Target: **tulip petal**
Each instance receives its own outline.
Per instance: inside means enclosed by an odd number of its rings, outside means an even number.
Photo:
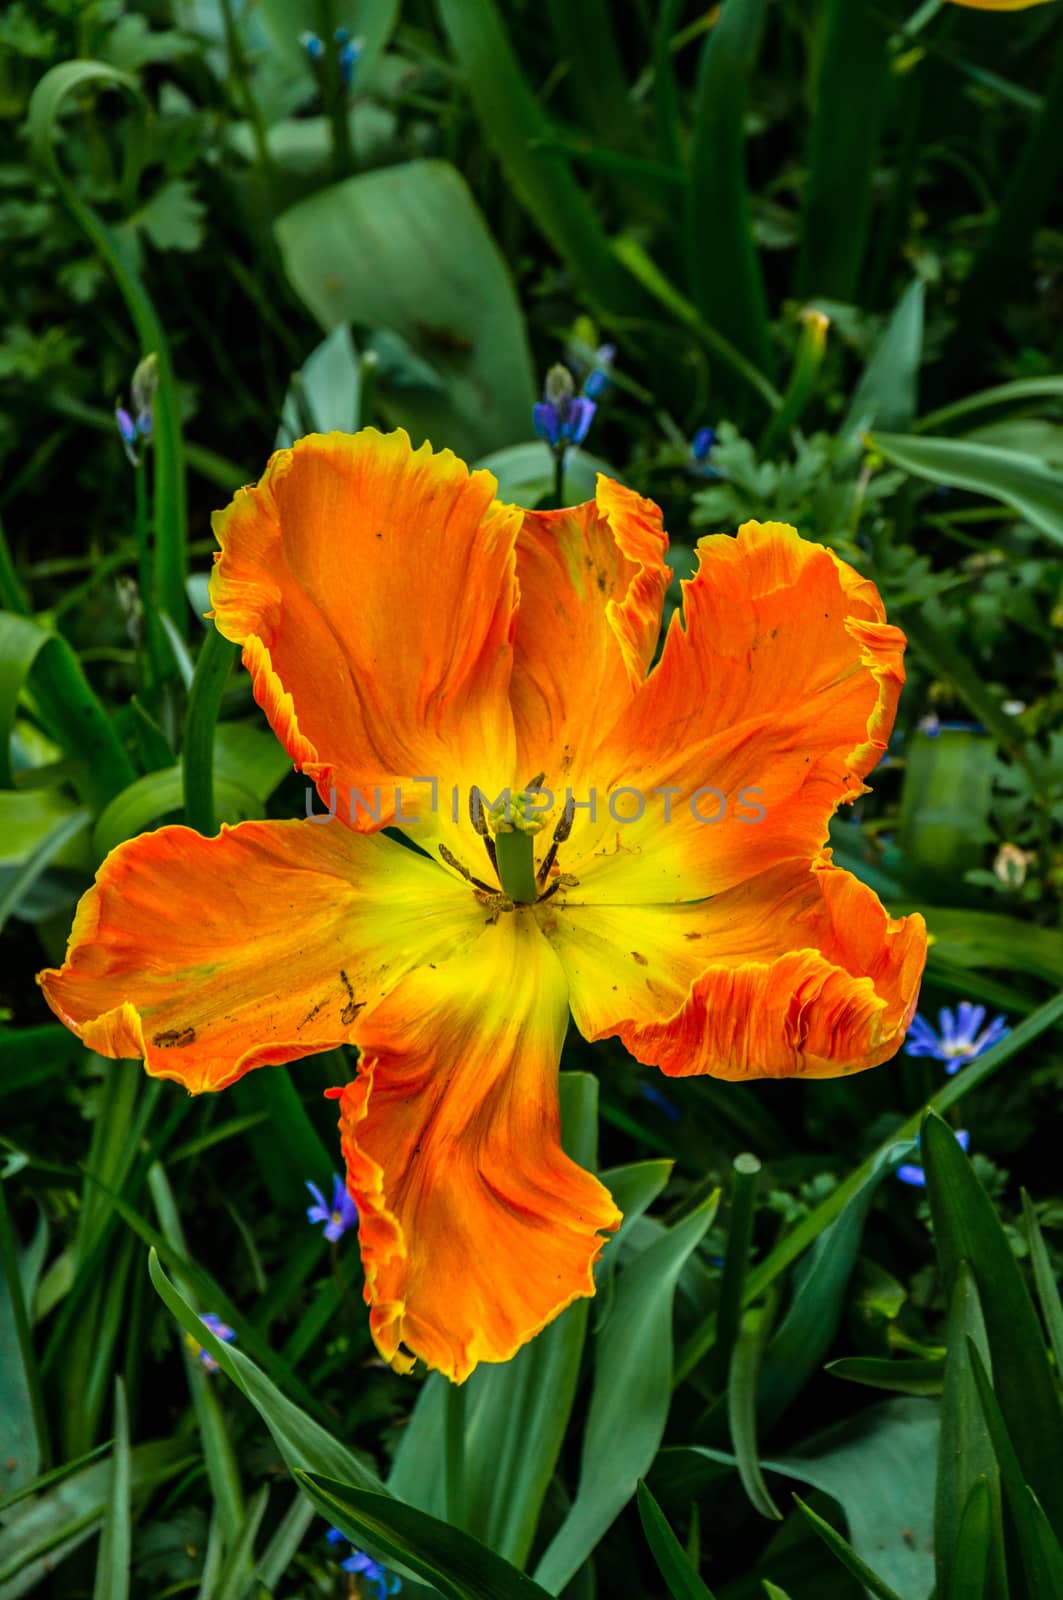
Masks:
[[[657,506],[621,485],[599,474],[595,501],[563,510],[525,513],[516,551],[520,597],[511,695],[517,727],[520,773],[545,773],[547,785],[561,801],[567,781],[577,782],[589,748],[614,725],[644,679],[658,641],[663,597],[671,574],[663,558],[668,544]]]
[[[441,868],[388,838],[359,836],[339,823],[245,822],[209,840],[184,827],[170,827],[132,840],[110,853],[78,908],[64,966],[38,975],[52,1011],[92,1049],[111,1058],[143,1058],[148,1073],[182,1083],[191,1093],[222,1089],[256,1066],[285,1063],[353,1040],[357,1023],[414,963],[454,954],[482,932],[484,911],[467,888]]]
[[[1002,12],[1008,12],[1028,9],[1037,4],[1048,3],[1048,0],[953,0],[954,3],[970,8]]]
[[[570,1302],[593,1291],[592,1267],[603,1243],[600,1233],[617,1227],[620,1217],[603,1185],[565,1156],[560,1145],[557,1071],[567,1018],[567,990],[562,971],[528,910],[502,914],[466,956],[431,968],[423,965],[358,1029],[362,1055],[358,1078],[341,1093],[340,1122],[350,1190],[360,1209],[360,1238],[373,1335],[382,1354],[400,1371],[409,1370],[416,1356],[461,1383],[480,1361],[505,1361]]]
[[[386,435],[368,428],[357,434],[310,435],[273,456],[259,485],[243,489],[213,523],[221,547],[211,585],[212,612],[223,636],[242,645],[258,702],[298,768],[312,777],[326,800],[333,785],[340,794],[341,816],[366,832],[428,809],[431,791],[417,778],[498,786],[513,781],[513,730],[508,695],[517,594],[513,554],[521,513],[495,502],[496,481],[488,472],[471,472],[448,450],[433,454],[427,443],[415,451],[402,430]],[[360,794],[351,817],[350,791]]]
[[[832,863],[827,851],[809,865],[786,863],[698,905],[620,909],[572,905],[558,910],[544,929],[566,970],[576,1024],[589,1039],[618,1036],[637,1058],[675,1076],[706,1074],[737,1079],[767,1076],[836,1076],[879,1064],[897,1052],[916,1008],[926,949],[926,927],[920,915],[891,919],[870,889]]]
[[[716,894],[784,860],[810,859],[826,844],[829,820],[837,806],[866,792],[862,780],[885,751],[903,678],[904,634],[887,624],[875,586],[822,547],[804,540],[790,526],[749,523],[735,537],[715,536],[699,541],[699,572],[684,588],[685,628],[674,616],[660,661],[594,757],[597,818],[582,814],[562,856],[562,866],[579,880],[578,899],[590,903],[680,903]]]

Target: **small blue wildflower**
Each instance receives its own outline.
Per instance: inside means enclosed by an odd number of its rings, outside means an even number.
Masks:
[[[317,63],[324,57],[324,44],[318,35],[312,31],[306,30],[300,34],[300,42],[311,62]]]
[[[344,26],[340,26],[335,29],[333,37],[336,43],[341,46],[347,43],[351,36],[349,29]]]
[[[942,1008],[938,1015],[940,1033],[936,1033],[923,1017],[918,1014],[914,1017],[905,1042],[905,1053],[912,1057],[931,1056],[945,1062],[947,1075],[953,1075],[963,1066],[1000,1042],[1010,1031],[1005,1014],[999,1014],[985,1029],[986,1007],[965,1001],[959,1003],[955,1018],[950,1008]]]
[[[716,442],[716,431],[710,427],[702,427],[696,431],[691,441],[690,452],[693,463],[698,466],[703,466],[707,461],[708,457]]]
[[[611,371],[617,350],[613,344],[603,344],[596,352],[594,366],[583,384],[583,396],[596,402],[607,389],[611,381]]]
[[[308,1220],[312,1223],[324,1223],[324,1237],[331,1242],[337,1242],[348,1229],[357,1224],[359,1214],[355,1203],[348,1193],[342,1178],[334,1176],[331,1206],[327,1205],[324,1196],[318,1186],[306,1179],[306,1186],[316,1203],[307,1209]]]
[[[131,465],[138,466],[139,459],[136,449],[137,427],[133,417],[127,409],[120,405],[116,405],[114,413],[116,425],[125,453]]]
[[[351,1554],[339,1563],[342,1570],[359,1576],[365,1585],[373,1585],[373,1600],[383,1600],[387,1596],[396,1595],[402,1588],[401,1580],[365,1552],[351,1546]],[[350,1544],[346,1537],[338,1528],[331,1527],[325,1536],[330,1544]]]
[[[920,1165],[909,1163],[904,1163],[897,1168],[896,1177],[901,1181],[911,1186],[923,1188],[926,1184],[926,1177],[924,1169]],[[969,1148],[970,1136],[968,1130],[958,1130],[955,1136],[961,1148],[966,1152]]]
[[[226,1324],[214,1313],[200,1315],[200,1320],[216,1338],[226,1343],[236,1342],[236,1335],[233,1329]],[[198,1344],[188,1335],[188,1342],[196,1351],[199,1361],[208,1372],[216,1372],[220,1367],[215,1357],[207,1350]]]
[[[356,65],[362,54],[363,48],[361,41],[348,39],[343,42],[339,54],[339,69],[342,86],[349,88],[352,82]],[[337,40],[340,33],[347,33],[346,29],[338,29],[337,34]]]
[[[549,370],[544,386],[544,399],[533,407],[533,424],[537,435],[546,441],[553,450],[563,452],[568,446],[582,443],[588,432],[596,411],[595,401],[585,396],[575,396],[572,374],[562,364],[557,364]]]

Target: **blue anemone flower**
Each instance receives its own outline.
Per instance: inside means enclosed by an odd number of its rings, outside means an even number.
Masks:
[[[316,1203],[307,1209],[308,1220],[312,1223],[324,1223],[324,1237],[331,1242],[337,1242],[348,1229],[357,1224],[359,1214],[355,1203],[348,1193],[343,1178],[334,1175],[331,1207],[327,1204],[319,1186],[306,1179],[306,1186]]]
[[[922,1166],[912,1163],[904,1163],[897,1168],[896,1177],[901,1181],[911,1186],[923,1188],[926,1184],[926,1178],[925,1171]],[[968,1130],[958,1130],[955,1136],[961,1148],[966,1152],[969,1148],[970,1136]]]
[[[1006,1016],[998,1015],[985,1028],[986,1008],[964,1000],[959,1003],[955,1017],[950,1007],[942,1008],[938,1015],[939,1033],[935,1031],[923,1017],[918,1014],[914,1017],[905,1042],[905,1053],[913,1057],[932,1056],[944,1062],[947,1074],[952,1075],[969,1062],[1001,1041],[1010,1031]]]

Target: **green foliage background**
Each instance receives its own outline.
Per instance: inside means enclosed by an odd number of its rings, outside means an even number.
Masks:
[[[332,1523],[403,1579],[403,1593],[516,1600],[534,1597],[1036,1600],[1063,1594],[1059,1107],[1063,1057],[1063,653],[1063,5],[998,16],[931,0],[730,0],[710,11],[682,0],[243,0],[15,0],[0,14],[0,517],[0,1057],[0,1597],[374,1596],[323,1538]],[[933,936],[921,1011],[966,998],[1008,1015],[1010,1035],[957,1073],[909,1056],[855,1080],[813,1084],[664,1082],[613,1048],[569,1039],[562,1082],[566,1147],[604,1175],[627,1219],[602,1257],[597,1298],[571,1308],[506,1367],[480,1369],[464,1389],[384,1370],[370,1345],[354,1238],[330,1249],[306,1221],[304,1179],[327,1185],[339,1154],[323,1087],[354,1075],[343,1053],[253,1075],[220,1099],[198,1099],[88,1054],[44,1010],[32,973],[61,955],[75,902],[110,847],[167,819],[198,826],[302,810],[302,791],[204,612],[210,512],[260,471],[271,448],[313,428],[400,425],[496,472],[502,497],[547,504],[554,466],[530,425],[541,372],[563,358],[581,382],[607,340],[618,354],[592,435],[565,463],[565,498],[585,499],[600,466],[661,502],[674,543],[674,606],[698,536],[752,518],[789,520],[872,576],[909,639],[909,684],[875,790],[835,825],[834,854],[897,910],[921,909]],[[153,440],[133,469],[115,433],[113,409],[147,354],[158,358]],[[929,1104],[919,1150],[926,1190],[897,1183]],[[352,86],[343,85],[337,26],[361,42]],[[718,438],[706,463],[691,460],[690,436],[710,425]],[[238,1339],[220,1344],[198,1319],[212,1310]]]

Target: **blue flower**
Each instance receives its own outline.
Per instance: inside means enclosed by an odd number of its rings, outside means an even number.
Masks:
[[[395,1595],[402,1589],[401,1580],[363,1551],[355,1549],[352,1544],[351,1554],[339,1563],[342,1570],[359,1576],[364,1584],[373,1586],[373,1600],[383,1600],[387,1596]],[[350,1542],[338,1528],[330,1527],[325,1538],[332,1544],[346,1544]]]
[[[986,1007],[961,1000],[955,1018],[951,1009],[946,1007],[939,1011],[939,1034],[918,1014],[914,1017],[905,1042],[905,1053],[913,1057],[932,1056],[945,1062],[947,1075],[953,1075],[963,1066],[998,1043],[1010,1032],[1005,1015],[997,1015],[985,1029]]]
[[[357,1224],[359,1214],[355,1203],[348,1193],[343,1179],[338,1176],[334,1176],[331,1206],[327,1205],[324,1196],[318,1186],[306,1179],[306,1186],[316,1203],[307,1209],[308,1220],[312,1223],[324,1223],[324,1237],[331,1242],[337,1242],[348,1229]]]
[[[557,364],[548,372],[544,387],[544,399],[533,407],[533,424],[537,435],[546,441],[553,450],[563,452],[570,445],[582,443],[588,432],[596,411],[594,399],[575,395],[573,377],[566,367]]]
[[[226,1343],[236,1342],[236,1335],[233,1329],[226,1324],[214,1313],[200,1315],[200,1320],[216,1338]],[[214,1356],[194,1340],[191,1335],[186,1335],[188,1344],[195,1352],[200,1362],[209,1373],[219,1370],[219,1364]]]
[[[897,1168],[896,1177],[901,1181],[909,1185],[922,1188],[926,1186],[926,1177],[924,1169],[919,1165],[911,1163],[904,1163]],[[970,1136],[968,1130],[958,1130],[955,1136],[961,1148],[966,1152],[969,1148]]]
[[[694,435],[691,441],[690,450],[691,458],[695,465],[701,466],[705,464],[716,441],[716,431],[710,427],[701,427]]]
[[[583,384],[583,395],[596,402],[607,389],[611,381],[611,371],[617,350],[613,344],[603,344],[596,352],[594,366]]]
[[[315,32],[306,30],[300,34],[300,42],[312,62],[317,62],[322,59],[324,52],[323,42]]]

